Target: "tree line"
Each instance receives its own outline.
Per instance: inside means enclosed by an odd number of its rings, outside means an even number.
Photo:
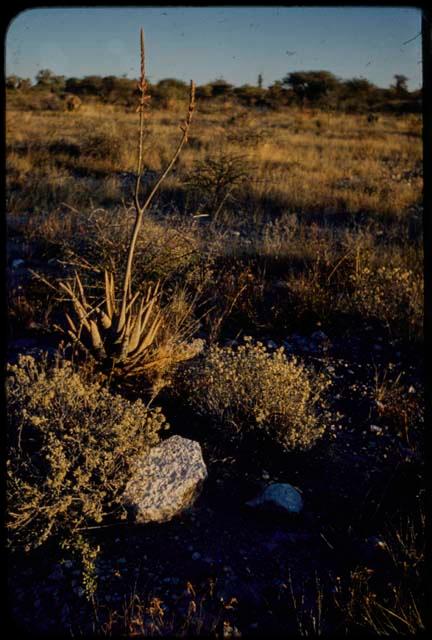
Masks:
[[[264,89],[262,73],[258,75],[256,85],[235,86],[220,78],[197,87],[196,96],[200,101],[234,101],[246,107],[257,107],[275,109],[291,106],[310,107],[339,111],[363,113],[373,111],[390,111],[402,113],[413,113],[421,111],[422,90],[408,91],[408,77],[401,74],[394,74],[394,83],[387,88],[380,88],[363,77],[344,80],[325,70],[291,72]],[[101,76],[91,75],[80,78],[60,76],[47,69],[38,71],[35,83],[12,74],[6,78],[6,86],[9,91],[24,93],[28,92],[43,91],[56,95],[73,94],[85,99],[89,98],[132,107],[137,93],[137,81],[123,76]],[[153,101],[159,106],[168,107],[174,102],[187,99],[189,88],[186,82],[173,78],[167,78],[150,85],[150,91]]]

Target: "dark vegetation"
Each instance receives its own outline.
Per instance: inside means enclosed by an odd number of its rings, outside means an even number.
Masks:
[[[340,111],[347,113],[421,113],[421,90],[409,91],[407,85],[408,78],[400,74],[394,75],[394,83],[388,88],[378,87],[364,78],[340,79],[327,70],[290,72],[282,79],[276,81],[267,88],[262,87],[262,76],[258,78],[257,85],[244,85],[237,87],[227,82],[222,78],[197,87],[197,96],[202,106],[216,102],[232,101],[240,106],[273,109],[288,107],[315,107],[323,110]],[[40,70],[33,85],[31,80],[9,75],[6,80],[10,103],[16,108],[31,108],[29,103],[33,101],[33,108],[50,106],[55,109],[57,98],[65,94],[72,94],[80,98],[97,100],[107,104],[114,104],[133,108],[137,96],[136,81],[127,77],[105,76],[87,76],[80,78],[58,76],[50,70]],[[175,78],[166,78],[148,87],[154,104],[163,107],[171,107],[176,101],[188,99],[188,84]]]

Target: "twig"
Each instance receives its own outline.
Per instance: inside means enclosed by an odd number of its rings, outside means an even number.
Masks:
[[[322,532],[320,532],[320,536],[325,542],[329,547],[332,550],[334,550],[334,548],[327,539]]]

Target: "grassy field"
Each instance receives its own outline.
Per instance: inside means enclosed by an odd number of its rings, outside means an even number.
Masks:
[[[289,110],[282,112],[248,112],[232,104],[213,111],[207,105],[206,112],[197,111],[189,144],[177,163],[175,176],[170,177],[169,188],[184,191],[185,177],[199,161],[220,155],[241,156],[251,184],[236,208],[244,211],[248,221],[261,221],[273,213],[368,214],[375,217],[401,218],[408,209],[419,202],[421,187],[421,118],[414,115],[396,117],[384,115],[371,124],[364,116]],[[136,115],[114,107],[92,104],[73,114],[61,112],[10,112],[7,117],[8,151],[8,170],[12,192],[7,206],[12,213],[23,209],[60,205],[63,198],[73,206],[87,205],[90,197],[97,203],[117,202],[123,194],[121,174],[135,171],[136,153]],[[145,136],[145,161],[149,171],[159,171],[169,155],[184,109],[180,104],[175,112],[153,112]],[[32,194],[31,203],[25,200],[28,189]],[[39,189],[33,190],[34,181],[39,182]]]
[[[422,122],[418,115],[381,115],[372,123],[364,116],[306,109],[246,110],[228,102],[197,105],[185,147],[142,220],[132,272],[131,291],[158,291],[151,318],[153,334],[143,368],[106,369],[94,351],[81,348],[66,331],[74,310],[68,291],[79,297],[82,281],[90,308],[109,296],[105,271],[116,279],[113,307],[118,302],[135,218],[134,195],[138,143],[136,111],[85,101],[78,112],[6,109],[8,295],[10,386],[10,529],[12,533],[10,588],[13,615],[28,630],[134,635],[210,635],[221,637],[255,634],[414,633],[424,629],[423,325]],[[134,402],[144,401],[154,443],[160,425],[152,412],[157,405],[170,422],[171,431],[200,441],[210,476],[193,510],[166,524],[137,527],[106,515],[105,492],[76,470],[100,465],[115,496],[127,476],[110,477],[112,461],[99,456],[98,441],[87,442],[84,428],[74,433],[80,444],[75,459],[65,443],[68,411],[81,426],[92,423],[100,386],[117,397],[111,405],[142,415]],[[142,189],[149,191],[175,150],[187,105],[177,102],[168,110],[149,110],[145,116]],[[306,506],[304,518],[286,523],[268,516],[259,522],[241,507],[268,478],[301,487]],[[32,475],[22,426],[31,423],[52,475]],[[124,440],[100,428],[94,438],[113,438],[113,454],[124,460],[134,455],[126,435],[131,427],[125,417]],[[71,360],[74,377],[65,383],[60,363]],[[77,508],[67,489],[70,477],[75,477]],[[45,423],[50,423],[54,439],[45,441]],[[41,410],[47,393],[58,399]],[[19,353],[36,360],[19,365]],[[80,405],[86,387],[92,400]],[[53,613],[53,599],[63,605]]]

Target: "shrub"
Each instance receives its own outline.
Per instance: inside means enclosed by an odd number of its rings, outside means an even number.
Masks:
[[[85,155],[94,158],[107,160],[115,165],[119,165],[124,154],[125,147],[124,144],[124,138],[113,129],[108,127],[100,131],[90,130],[86,132],[80,145],[81,152]]]
[[[250,172],[244,157],[231,154],[221,154],[215,158],[208,157],[204,160],[196,162],[186,181],[186,188],[197,200],[202,207],[211,215],[212,221],[216,222],[223,207],[228,200],[233,201],[237,192],[250,178]]]
[[[354,309],[367,317],[377,319],[385,324],[391,333],[408,336],[410,339],[421,338],[423,325],[423,280],[421,275],[416,275],[412,270],[399,267],[391,267],[381,266],[377,268],[363,267],[351,277],[354,287],[354,291],[350,301]]]
[[[62,235],[63,253],[72,266],[85,262],[94,266],[94,270],[99,272],[105,269],[114,273],[121,271],[127,258],[128,246],[130,240],[131,212],[114,207],[103,209],[99,207],[91,212],[68,212],[63,225],[64,230]],[[143,220],[142,231],[137,241],[137,248],[135,257],[134,284],[140,287],[145,279],[169,279],[189,270],[193,264],[197,262],[200,251],[199,237],[194,232],[193,223],[170,216],[168,222],[149,213]],[[44,226],[43,231],[45,237],[51,231]],[[74,224],[70,230],[66,227],[72,220]],[[60,233],[56,229],[56,239]],[[40,230],[40,222],[36,230]]]
[[[98,382],[82,379],[69,362],[58,360],[50,366],[46,356],[38,363],[34,357],[21,355],[16,365],[8,365],[7,389],[9,428],[9,452],[7,464],[7,483],[9,544],[14,548],[23,548],[28,551],[39,546],[52,536],[57,535],[66,545],[82,544],[80,530],[91,524],[100,523],[108,513],[124,518],[126,513],[120,502],[120,497],[129,475],[129,470],[137,455],[142,454],[158,442],[158,431],[167,427],[164,416],[159,409],[150,410],[139,400],[133,403],[111,393]]]
[[[206,356],[188,368],[185,383],[190,404],[199,414],[209,416],[224,425],[233,424],[241,435],[248,431],[263,432],[277,443],[285,450],[310,448],[324,432],[324,413],[318,409],[326,409],[322,395],[329,383],[324,374],[316,374],[294,358],[288,359],[281,348],[270,354],[261,342],[254,344],[248,336],[239,348],[212,346]]]

